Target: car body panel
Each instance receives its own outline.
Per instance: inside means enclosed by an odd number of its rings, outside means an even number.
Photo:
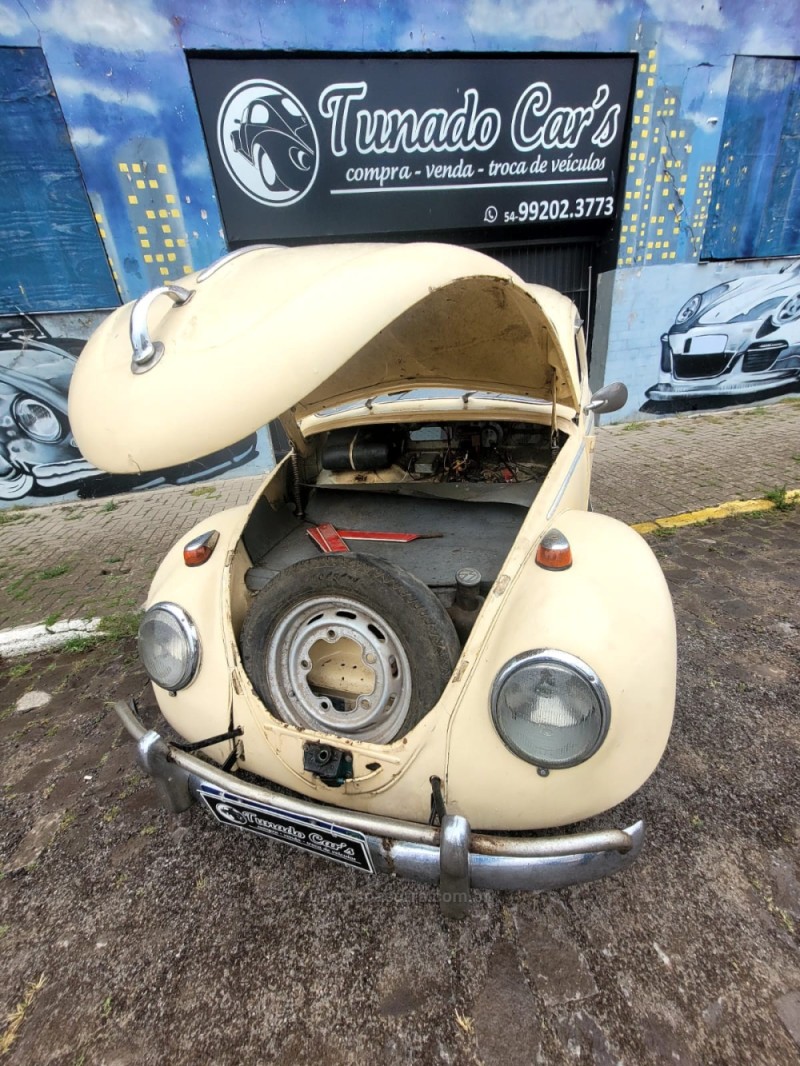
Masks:
[[[534,565],[520,565],[506,588],[496,589],[503,601],[487,620],[489,632],[474,653],[474,664],[463,679],[464,692],[454,710],[450,730],[447,772],[449,810],[465,814],[473,825],[496,829],[507,822],[514,801],[521,807],[514,828],[539,828],[570,824],[608,809],[638,789],[658,765],[670,733],[675,692],[676,636],[669,594],[664,577],[649,547],[633,530],[612,518],[584,511],[569,511],[559,514],[556,524],[572,545],[573,565],[563,572],[550,572]],[[475,695],[490,692],[500,664],[519,653],[539,648],[567,649],[595,670],[609,694],[611,713],[608,735],[595,754],[580,765],[541,776],[503,745],[483,700],[476,706]],[[571,611],[564,610],[565,602],[576,607]]]
[[[181,281],[193,297],[180,307],[161,299],[150,312],[150,337],[164,345],[164,355],[147,373],[131,373],[130,304],[109,315],[88,343],[71,382],[69,419],[83,454],[97,466],[119,473],[181,463],[223,446],[290,410],[296,420],[322,409],[380,392],[423,386],[498,391],[559,402],[577,412],[581,401],[575,348],[575,311],[570,301],[551,290],[525,284],[513,272],[481,253],[444,245],[336,245],[296,248],[258,248],[229,262],[203,281],[202,272]]]
[[[199,629],[203,648],[212,650],[213,661],[205,658],[196,681],[174,696],[155,690],[166,719],[190,741],[223,732],[230,723],[245,730],[241,766],[278,784],[337,806],[415,820],[427,818],[430,776],[443,779],[449,808],[482,829],[534,829],[568,824],[610,808],[641,785],[660,760],[671,725],[675,678],[675,628],[666,582],[651,551],[637,534],[615,520],[586,512],[593,440],[573,431],[537,497],[470,636],[451,680],[436,706],[407,735],[390,744],[373,744],[292,728],[270,713],[254,690],[240,662],[236,636],[246,604],[239,593],[249,561],[238,541],[249,509],[227,511],[191,529],[162,563],[148,598],[149,605],[165,598],[181,603]],[[517,652],[544,646],[567,648],[596,668],[610,696],[613,710],[609,736],[595,757],[578,766],[542,777],[505,747],[492,725],[488,696],[497,669]],[[303,769],[303,749],[308,740],[329,741],[352,753],[354,778],[335,790]],[[564,573],[551,573],[532,565],[531,557],[543,533],[555,523],[573,543],[574,565]],[[222,534],[213,559],[200,569],[183,566],[181,545],[212,526]],[[232,748],[229,743],[210,750],[216,761],[223,761]],[[281,470],[269,474],[262,491],[281,478]],[[574,610],[564,611],[563,603],[580,604],[580,626]]]

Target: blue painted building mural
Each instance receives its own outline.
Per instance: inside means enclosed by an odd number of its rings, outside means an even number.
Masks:
[[[4,268],[0,277],[0,309],[3,313],[89,307],[113,307],[119,299],[63,118],[42,51],[38,48],[0,49],[0,194]]]
[[[0,334],[4,334],[6,389],[0,409],[0,483],[7,482],[6,500],[38,492],[34,465],[80,461],[71,455],[33,460],[21,443],[31,430],[46,438],[62,426],[62,438],[35,442],[44,449],[70,443],[55,395],[19,398],[20,350],[30,372],[33,348],[64,338],[67,355],[111,306],[203,267],[228,249],[187,54],[268,53],[300,54],[416,54],[435,64],[437,54],[482,55],[615,54],[635,57],[635,77],[615,209],[618,224],[606,234],[594,306],[593,381],[626,379],[632,396],[620,419],[798,391],[796,322],[800,317],[800,287],[791,257],[800,256],[800,89],[800,17],[794,4],[763,0],[755,11],[749,0],[704,3],[688,0],[569,0],[555,9],[549,0],[457,0],[441,7],[422,0],[145,0],[132,4],[119,0],[0,0],[0,236],[7,253],[0,262]],[[53,357],[33,373],[60,390],[66,363]],[[270,462],[271,452],[260,434],[254,459],[230,467],[250,473]],[[487,214],[479,241],[509,239],[502,220]],[[49,488],[87,492],[88,478],[71,482],[64,467]],[[516,226],[516,240],[537,235],[524,224]],[[79,329],[63,313],[81,315]],[[442,236],[458,242],[458,228]]]

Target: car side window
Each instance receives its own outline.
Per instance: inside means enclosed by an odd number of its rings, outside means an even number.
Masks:
[[[267,107],[262,103],[258,102],[253,104],[250,115],[250,121],[255,124],[268,124],[269,114]]]

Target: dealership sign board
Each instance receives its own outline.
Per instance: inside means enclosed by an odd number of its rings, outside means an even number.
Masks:
[[[232,243],[281,238],[336,236],[556,223],[570,228],[615,215],[624,133],[634,66],[633,56],[458,58],[445,57],[291,58],[264,55],[253,58],[192,56],[189,62],[228,239]]]

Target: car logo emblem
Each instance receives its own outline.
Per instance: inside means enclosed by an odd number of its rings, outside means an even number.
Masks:
[[[259,202],[274,207],[284,207],[299,202],[312,186],[318,170],[319,148],[316,132],[307,110],[291,91],[277,83],[262,78],[241,83],[228,94],[220,110],[217,127],[217,137],[220,154],[230,175],[242,191]]]

